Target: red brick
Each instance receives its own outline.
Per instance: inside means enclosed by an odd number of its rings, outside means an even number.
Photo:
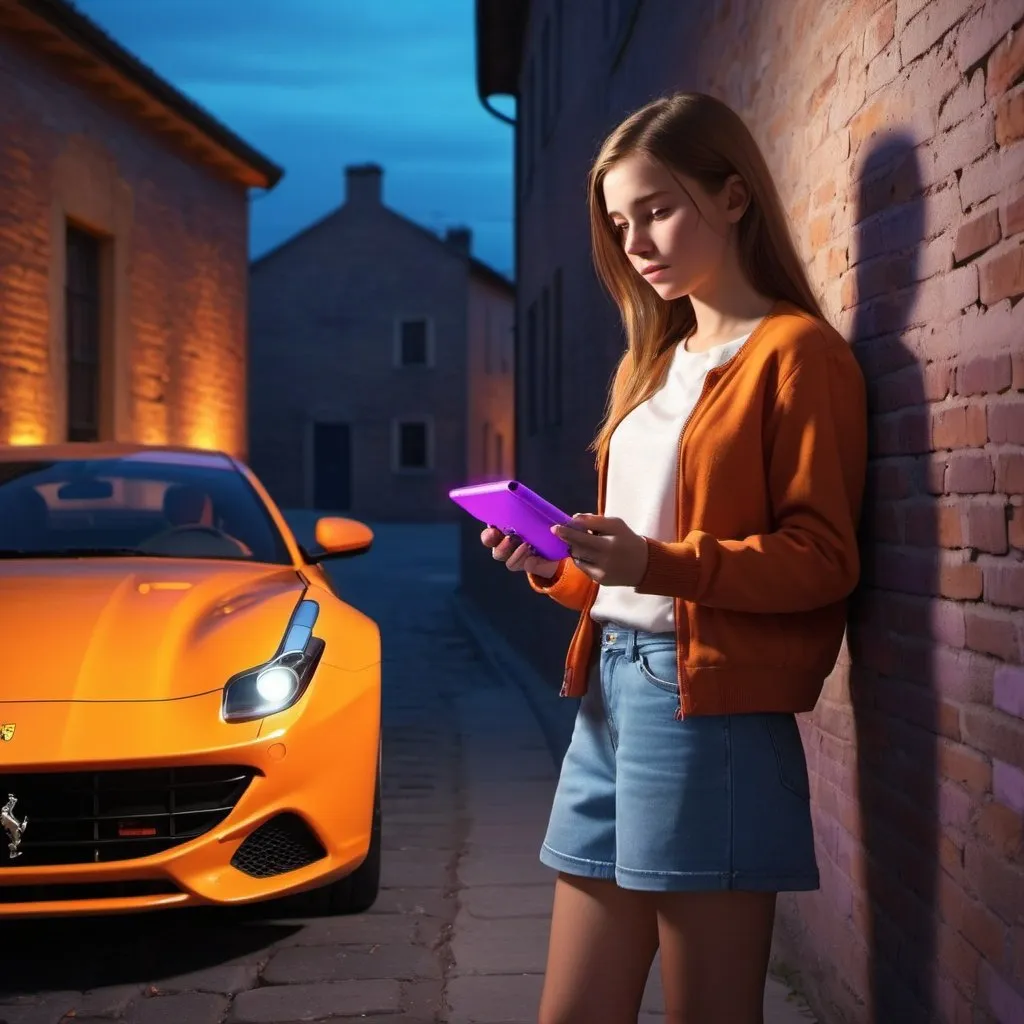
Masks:
[[[967,531],[966,542],[967,546],[991,554],[1005,554],[1008,550],[1007,520],[1005,502],[1001,500],[972,501],[967,507]]]
[[[951,565],[941,565],[939,573],[939,592],[944,597],[956,600],[975,600],[981,597],[983,590],[983,577],[981,569],[977,564],[968,562]]]
[[[1008,238],[1024,230],[1024,188],[1019,188],[1016,193],[1007,198],[1000,211],[1002,235]],[[1020,38],[1024,38],[1023,31]]]
[[[1021,857],[1024,834],[1024,822],[1018,813],[995,802],[988,802],[979,809],[975,821],[975,835],[993,848],[995,852],[1005,859],[1019,861]]]
[[[937,361],[928,363],[923,369],[924,397],[929,402],[942,401],[952,393],[955,376],[955,365],[952,361],[942,362]]]
[[[1017,718],[1024,719],[1024,669],[1014,666],[1002,665],[994,672],[992,702],[994,707]]]
[[[903,507],[904,536],[908,545],[932,548],[937,543],[941,548],[956,549],[963,546],[962,511],[958,504],[936,504],[930,500],[910,503]]]
[[[1018,916],[1024,915],[1024,871],[1007,864],[985,845],[975,840],[965,843],[964,857],[966,874],[983,903],[987,906],[1005,923],[1015,923]]]
[[[964,168],[959,181],[959,198],[964,210],[973,209],[981,202],[993,196],[999,196],[1006,190],[1020,183],[1019,170],[1024,144],[1019,143],[1010,147],[994,149],[980,159]]]
[[[1015,548],[1024,549],[1024,506],[1018,506],[1013,507],[1012,516],[1008,524],[1008,542]]]
[[[1024,137],[1024,86],[1018,86],[1002,96],[997,103],[995,115],[995,129],[996,139],[1000,146],[1006,146]]]
[[[1020,636],[1016,620],[1020,615],[982,606],[970,608],[965,614],[966,628],[966,646],[972,650],[990,654],[1009,662],[1020,663],[1021,659]],[[1024,742],[1020,749],[1022,758],[1024,758]]]
[[[869,61],[889,44],[894,38],[894,33],[896,14],[896,5],[895,0],[890,0],[869,19],[865,32],[862,57],[865,61]]]
[[[991,964],[983,963],[979,969],[979,986],[983,994],[983,1003],[990,1010],[999,1024],[1016,1024],[1024,1019],[1024,995],[1008,983]],[[1018,976],[1018,988],[1021,981]]]
[[[1019,925],[1012,930],[1011,934],[1012,954],[1011,965],[1012,975],[1017,978],[1024,978],[1024,925]]]
[[[925,463],[925,488],[927,493],[933,495],[941,495],[945,493],[945,475],[948,467],[949,453],[942,452],[929,456]]]
[[[955,650],[941,646],[932,648],[928,664],[922,682],[932,688],[936,697],[955,704],[970,703],[991,704],[992,698],[995,660],[966,650]]]
[[[939,133],[943,133],[958,125],[985,106],[985,97],[984,72],[979,68],[970,79],[961,82],[942,102],[939,113],[938,122]],[[973,159],[981,155],[981,151],[967,149],[965,152]],[[942,139],[946,137],[940,134],[937,138]]]
[[[1012,382],[1012,364],[1009,352],[997,355],[976,357],[961,363],[957,370],[957,393],[962,396],[981,394],[995,394],[1009,389]]]
[[[986,409],[980,404],[975,403],[971,405],[959,405],[932,411],[931,443],[934,450],[953,449],[983,446],[988,438],[986,423]]]
[[[937,769],[942,776],[964,786],[977,797],[991,792],[992,782],[992,768],[989,760],[968,746],[941,738],[936,745]]]
[[[995,490],[1009,495],[1016,494],[1024,494],[1024,452],[998,452],[995,457],[996,476],[995,481]]]
[[[989,100],[995,99],[1004,93],[1024,75],[1024,32],[1019,30],[1009,34],[993,51],[988,60],[986,80],[986,95]]]
[[[977,450],[962,450],[953,452],[950,457],[946,478],[947,493],[964,494],[991,493],[994,485],[994,471],[991,458],[986,452]]]
[[[990,355],[1001,355],[1019,349],[1019,340],[1024,334],[1024,306],[1018,303],[1014,308],[1009,300],[1004,300],[990,308],[982,310],[979,306],[969,310],[959,319],[953,332],[956,339],[956,357],[961,360],[981,354]],[[1024,159],[1024,145],[1020,154]]]
[[[993,565],[984,567],[984,599],[991,604],[1006,607],[1024,608],[1024,563],[1009,563],[1005,564]]]
[[[982,904],[966,893],[960,884],[944,872],[940,872],[936,894],[938,907],[942,918],[952,930],[961,934],[977,950],[984,956],[996,958],[997,962],[1002,962],[1007,944],[1006,926]]]
[[[973,991],[977,984],[978,968],[981,961],[977,950],[952,928],[940,924],[937,929],[936,956],[939,963],[951,976],[957,982],[969,992]]]
[[[1010,31],[1020,19],[1020,9],[1018,0],[990,0],[977,10],[960,26],[956,39],[957,62],[961,70],[965,72],[985,57]]]
[[[961,725],[964,742],[990,757],[1024,770],[1024,721],[998,710],[975,705],[967,705],[961,711]]]
[[[954,246],[954,261],[959,263],[995,245],[1000,239],[1000,225],[998,209],[992,209],[965,222],[959,228]]]
[[[980,297],[983,304],[989,306],[1006,298],[1013,298],[1024,293],[1024,246],[1018,246],[990,259],[980,265]]]
[[[988,439],[994,443],[1024,444],[1024,398],[1014,395],[988,402]]]
[[[961,0],[930,0],[906,25],[899,35],[901,59],[905,67],[935,44],[954,25],[963,18],[967,12]]]
[[[937,510],[937,539],[940,546],[944,548],[959,548],[963,546],[963,511],[959,505],[941,504]]]

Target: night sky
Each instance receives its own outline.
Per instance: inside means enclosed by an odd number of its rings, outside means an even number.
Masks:
[[[343,199],[343,165],[375,161],[383,166],[385,204],[433,231],[442,231],[448,225],[467,224],[474,232],[474,255],[510,276],[512,269],[512,127],[488,114],[475,96],[474,0],[77,0],[76,5],[136,56],[285,170],[285,177],[270,194],[253,192],[251,250],[255,258],[335,208]],[[495,106],[514,115],[514,102],[501,100]]]

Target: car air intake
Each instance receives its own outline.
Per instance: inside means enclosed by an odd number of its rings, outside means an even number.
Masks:
[[[231,861],[232,866],[253,878],[266,878],[302,868],[326,856],[326,851],[302,818],[292,813],[282,813],[264,823],[248,836],[235,853]]]
[[[17,798],[13,816],[29,820],[16,858],[10,858],[5,844],[0,844],[0,873],[7,867],[113,862],[144,857],[166,850],[200,836],[221,823],[233,809],[257,772],[249,767],[215,765],[131,770],[36,773],[0,773],[0,804],[11,794]]]

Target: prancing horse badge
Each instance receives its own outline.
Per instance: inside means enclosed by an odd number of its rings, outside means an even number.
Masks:
[[[8,742],[13,739],[16,729],[16,723],[6,723],[4,724],[0,724],[0,741]]]

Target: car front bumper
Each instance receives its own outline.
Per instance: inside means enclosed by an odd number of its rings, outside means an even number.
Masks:
[[[12,815],[27,823],[15,858],[7,848],[11,836],[0,829],[0,917],[114,913],[175,906],[249,903],[317,887],[352,872],[364,859],[369,848],[380,751],[380,664],[349,672],[321,663],[308,690],[293,708],[258,721],[228,725],[220,717],[221,690],[185,699],[155,702],[0,702],[0,722],[17,725],[11,740],[0,744],[0,807],[10,794],[18,799]],[[137,814],[121,803],[111,815],[98,805],[91,812],[78,797],[76,822],[46,821],[46,808],[32,806],[32,792],[61,790],[64,778],[102,796],[144,778],[180,778],[179,795],[197,774],[231,775],[235,771],[248,780],[212,826],[193,838],[176,841],[174,821],[202,821],[201,794],[195,809],[153,815],[153,796]],[[162,841],[140,840],[139,849],[168,846],[154,853],[124,854],[129,835],[158,821],[161,831],[173,833]],[[63,855],[59,839],[77,829],[73,862],[52,863]],[[90,843],[89,828],[109,841]]]

